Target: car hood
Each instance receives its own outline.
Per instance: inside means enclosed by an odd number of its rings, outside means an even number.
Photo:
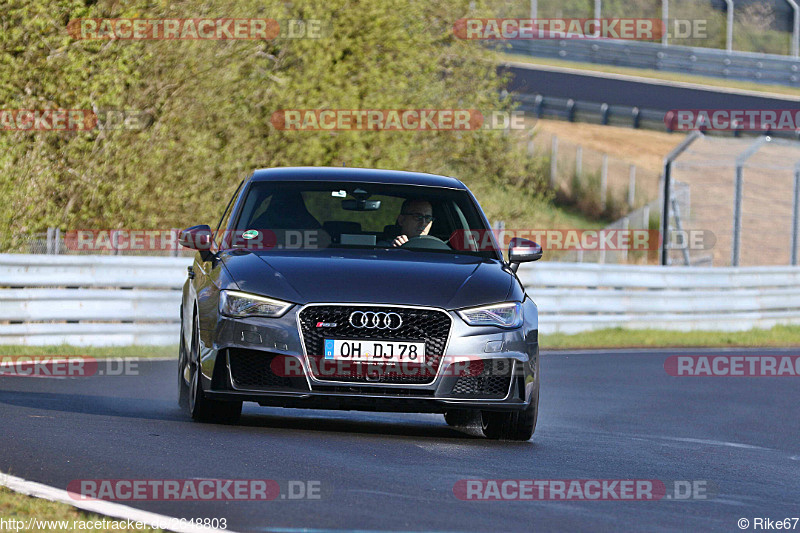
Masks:
[[[222,254],[222,260],[239,290],[272,297],[300,304],[324,302],[363,303],[378,303],[429,306],[453,309],[504,301],[510,293],[514,275],[503,269],[501,261],[473,256],[416,252],[405,250],[329,250],[293,252],[259,252],[236,250]]]

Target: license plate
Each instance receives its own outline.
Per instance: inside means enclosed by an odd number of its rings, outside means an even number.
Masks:
[[[355,340],[325,339],[324,344],[324,358],[328,360],[363,361],[377,363],[385,362],[418,363],[425,363],[425,343],[393,341]]]

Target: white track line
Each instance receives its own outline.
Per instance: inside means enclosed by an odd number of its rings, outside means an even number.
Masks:
[[[62,503],[90,512],[122,520],[130,520],[145,523],[156,528],[161,528],[180,533],[235,533],[230,530],[225,530],[201,527],[186,523],[182,524],[178,518],[145,511],[116,503],[98,500],[85,501],[72,499],[67,491],[55,488],[0,472],[0,484],[16,492],[39,498]]]

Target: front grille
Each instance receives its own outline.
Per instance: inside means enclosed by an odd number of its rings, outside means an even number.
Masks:
[[[234,387],[240,389],[258,389],[271,390],[280,389],[295,390],[300,389],[308,390],[307,383],[301,372],[299,365],[290,365],[286,356],[255,350],[232,348],[228,350],[228,359]],[[282,373],[287,375],[280,375],[275,372],[276,367],[278,370],[285,369]]]
[[[430,383],[435,379],[447,342],[451,324],[450,316],[444,311],[414,308],[374,306],[326,305],[307,307],[300,312],[299,317],[306,352],[314,378],[325,381],[340,381],[362,383],[423,384]],[[332,372],[324,370],[332,363],[324,360],[324,339],[365,339],[418,342],[425,342],[426,364],[378,365],[374,363],[365,364],[353,363],[345,367],[336,366]],[[373,312],[396,312],[403,318],[402,326],[395,330],[383,329],[355,328],[349,322],[350,314],[356,311]],[[328,324],[317,328],[319,323]]]
[[[508,391],[511,377],[512,362],[506,359],[495,359],[482,361],[474,361],[470,363],[470,367],[458,379],[451,392],[452,397],[492,399],[501,399],[505,397]]]

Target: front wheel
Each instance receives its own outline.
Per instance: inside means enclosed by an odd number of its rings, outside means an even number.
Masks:
[[[185,409],[188,408],[189,402],[189,386],[187,383],[185,375],[186,371],[187,359],[183,330],[183,326],[181,326],[181,333],[179,346],[178,371],[178,402],[180,407]]]
[[[483,433],[488,438],[498,440],[527,441],[532,437],[537,423],[538,413],[539,394],[538,390],[527,408],[521,411],[509,412],[500,412],[482,411],[481,416]]]
[[[192,350],[189,355],[188,362],[191,375],[188,396],[188,410],[191,417],[197,421],[204,422],[230,424],[236,423],[241,415],[242,401],[227,401],[211,400],[204,395],[201,383],[202,378],[199,363],[199,335],[195,318],[195,325],[192,336]]]

